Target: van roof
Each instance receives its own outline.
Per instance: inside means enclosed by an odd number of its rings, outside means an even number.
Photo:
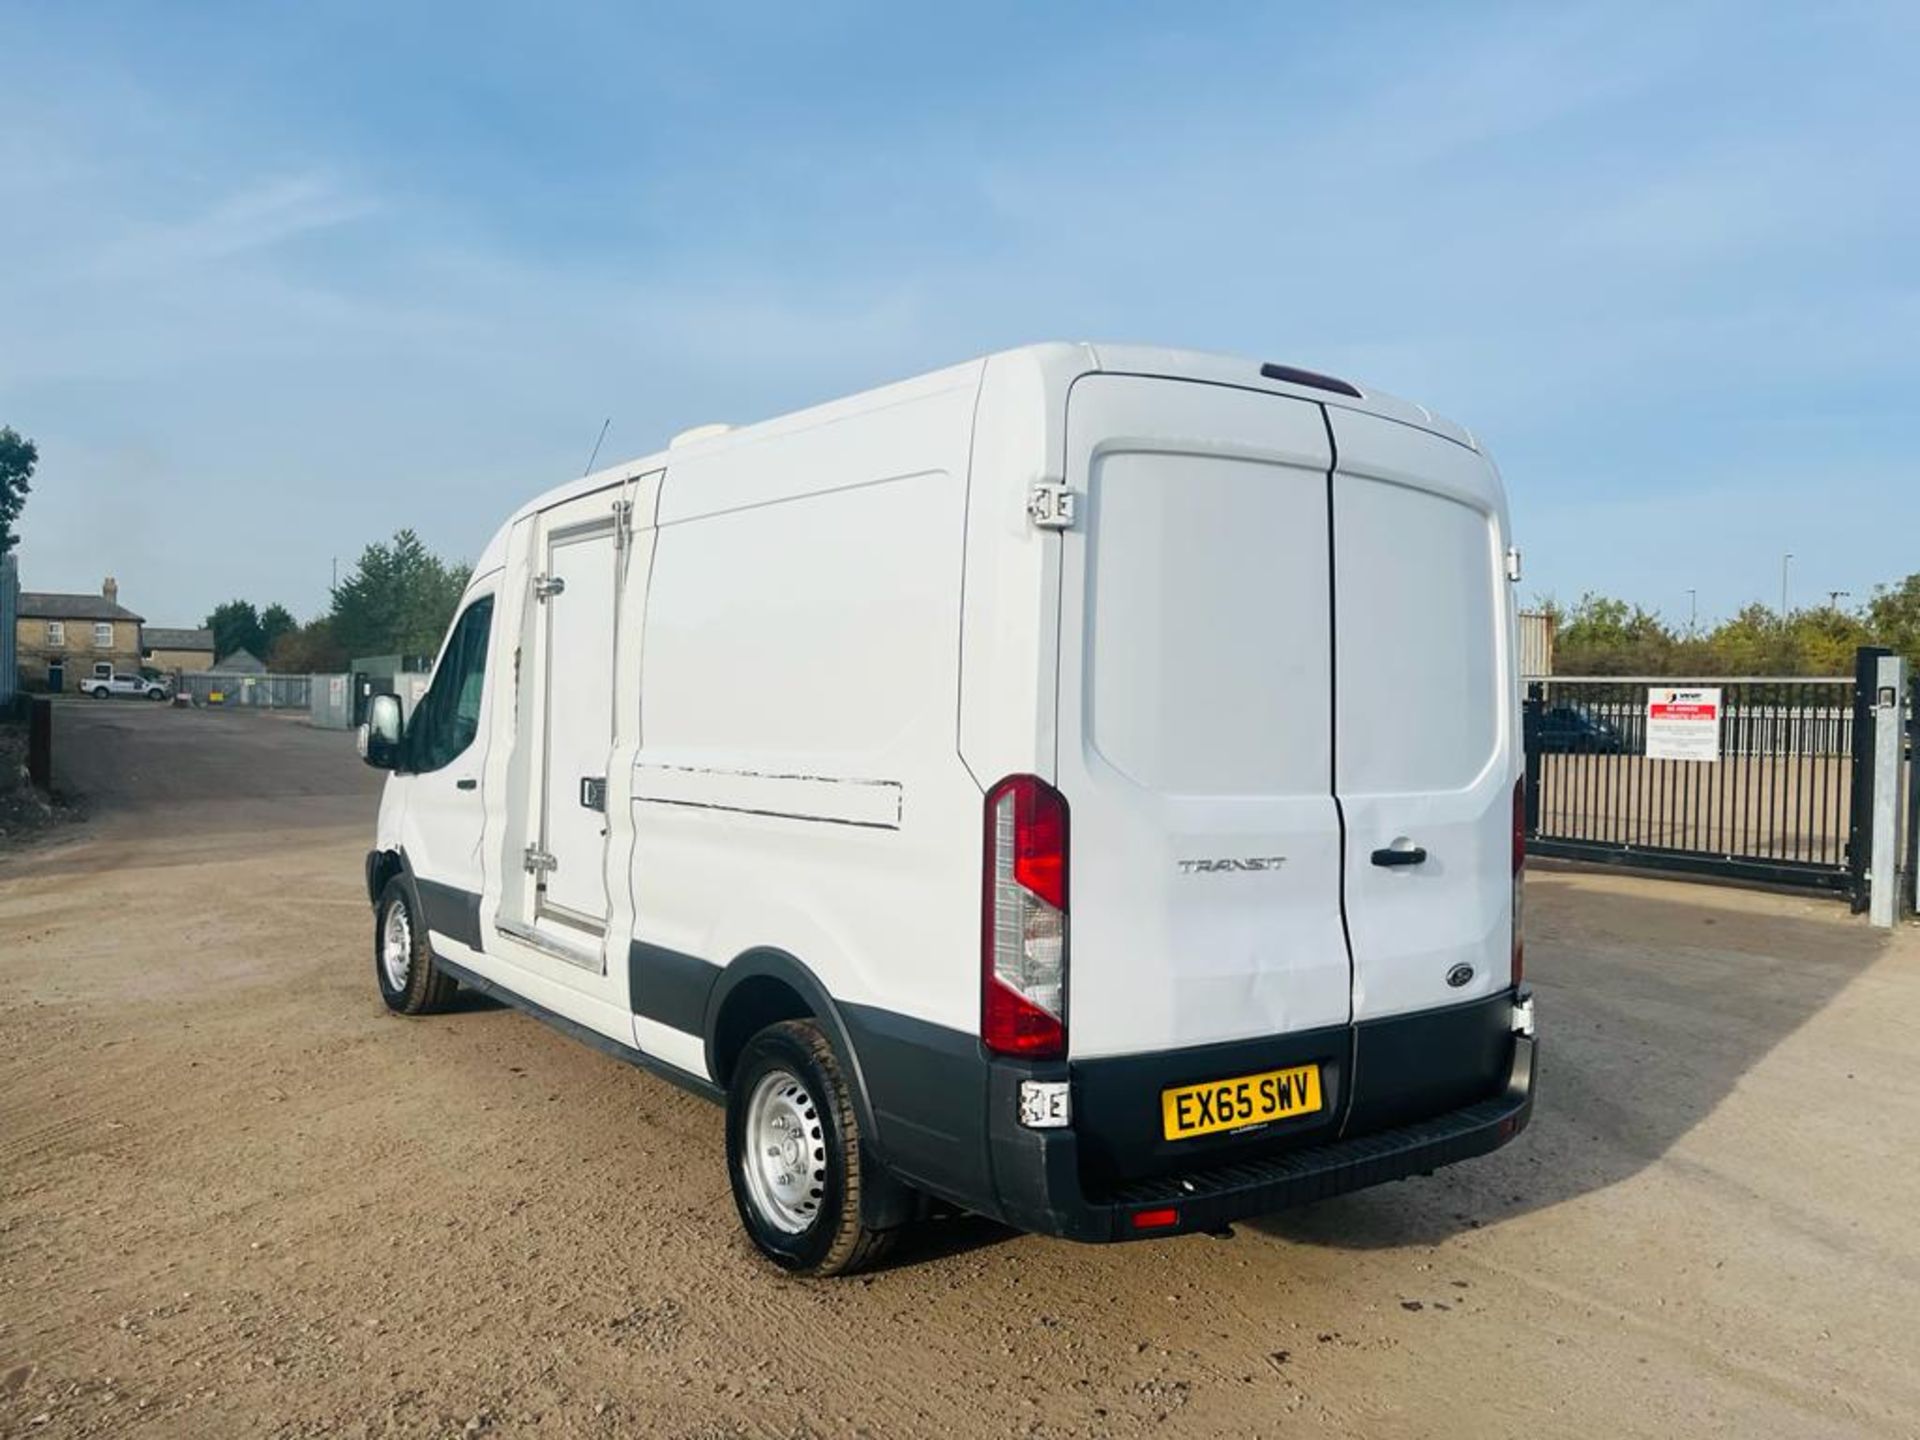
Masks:
[[[1354,382],[1251,358],[1174,348],[1100,342],[1039,342],[1001,352],[739,427],[697,426],[676,436],[677,444],[603,468],[544,492],[517,509],[475,565],[476,576],[502,563],[506,530],[527,514],[667,466],[669,462],[813,427],[976,380],[983,367],[1005,363],[1028,368],[1041,388],[1062,390],[1082,375],[1096,373],[1149,375],[1262,390],[1372,414],[1417,427],[1478,452],[1480,446],[1469,430],[1418,404]],[[1345,387],[1338,390],[1279,376],[1300,375]]]

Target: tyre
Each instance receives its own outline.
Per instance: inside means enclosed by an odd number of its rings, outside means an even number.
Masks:
[[[375,972],[382,999],[390,1010],[408,1016],[437,1013],[448,1007],[458,986],[455,980],[438,969],[428,946],[426,928],[419,916],[412,888],[403,876],[396,876],[386,885],[375,911],[373,955]]]
[[[152,701],[162,701],[166,700],[167,696],[165,691],[160,689],[150,689],[147,693],[147,698]]]
[[[729,1088],[726,1122],[727,1158],[732,1191],[746,1232],[763,1255],[784,1269],[799,1275],[824,1277],[850,1273],[876,1262],[890,1246],[895,1231],[870,1231],[861,1224],[862,1156],[858,1124],[832,1043],[815,1021],[788,1020],[761,1031],[749,1041],[736,1066]]]
[[[104,687],[95,687],[90,692],[93,699],[100,700],[108,699],[110,693],[108,689]]]

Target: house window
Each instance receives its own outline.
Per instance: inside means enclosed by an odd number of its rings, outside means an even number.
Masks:
[[[110,650],[113,646],[113,628],[111,622],[101,622],[94,625],[94,645],[95,649]]]
[[[60,621],[47,621],[46,626],[46,643],[51,648],[63,648],[65,644],[64,623]]]

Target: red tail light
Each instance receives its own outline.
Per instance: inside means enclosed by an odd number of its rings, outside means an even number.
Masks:
[[[1526,783],[1524,778],[1516,783],[1513,794],[1512,835],[1512,948],[1511,981],[1516,987],[1522,982],[1524,970],[1523,916],[1523,887],[1526,846]]]
[[[983,889],[981,1036],[989,1051],[1038,1059],[1066,1057],[1065,1009],[1068,813],[1063,796],[1037,777],[1021,775],[1004,779],[986,795]]]

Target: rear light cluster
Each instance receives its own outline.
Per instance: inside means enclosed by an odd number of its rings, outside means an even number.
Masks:
[[[1034,1059],[1064,1059],[1066,1054],[1065,1004],[1067,951],[1068,814],[1065,799],[1043,780],[1021,774],[1004,779],[986,795],[983,891],[981,1036],[988,1051]]]
[[[1512,898],[1511,983],[1517,986],[1522,982],[1524,970],[1523,913],[1523,887],[1526,844],[1525,779],[1516,783],[1513,795],[1512,842]]]

